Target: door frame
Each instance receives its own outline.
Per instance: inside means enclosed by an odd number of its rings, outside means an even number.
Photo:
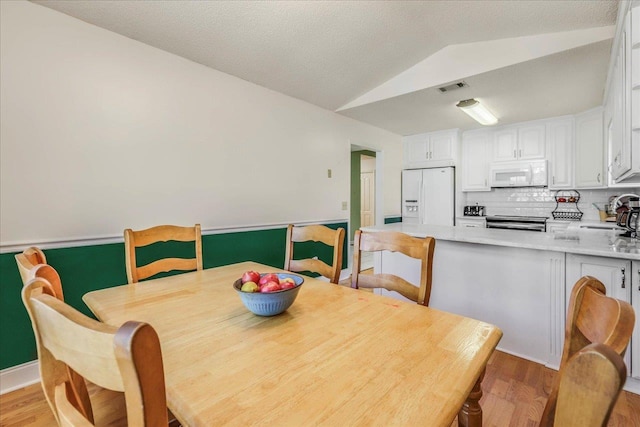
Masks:
[[[357,144],[349,140],[350,154],[355,151],[369,151],[375,153],[375,172],[375,185],[374,216],[376,226],[384,225],[385,221],[384,214],[384,151],[367,145],[366,143]],[[348,234],[349,244],[353,243],[353,236],[355,233],[354,225],[351,219],[353,216],[353,200],[351,194],[351,178],[350,180],[350,193],[349,207]],[[349,165],[349,176],[351,177],[353,173],[350,160]],[[360,216],[360,210],[358,209],[357,215]],[[359,181],[359,172],[358,174],[358,183]],[[360,197],[359,192],[357,197]]]

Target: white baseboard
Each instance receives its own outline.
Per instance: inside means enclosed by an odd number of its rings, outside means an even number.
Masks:
[[[26,387],[40,381],[39,365],[37,360],[4,369],[0,371],[0,395]]]

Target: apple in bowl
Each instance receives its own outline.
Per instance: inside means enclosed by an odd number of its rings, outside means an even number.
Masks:
[[[289,273],[267,273],[261,275],[258,282],[248,281],[244,283],[242,281],[244,276],[236,280],[233,285],[234,288],[238,293],[246,308],[257,315],[264,316],[271,316],[279,314],[288,309],[294,301],[304,280],[302,276]]]

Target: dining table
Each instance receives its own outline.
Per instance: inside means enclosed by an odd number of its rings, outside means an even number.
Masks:
[[[255,425],[272,426],[391,426],[451,426],[457,415],[459,426],[482,426],[482,412],[479,404],[482,378],[488,361],[502,335],[501,329],[488,323],[305,276],[296,300],[284,313],[269,317],[256,316],[244,306],[232,284],[246,271],[285,272],[281,269],[249,261],[93,291],[84,295],[82,299],[99,320],[114,326],[133,320],[149,323],[157,332],[161,344],[168,407],[183,426]]]

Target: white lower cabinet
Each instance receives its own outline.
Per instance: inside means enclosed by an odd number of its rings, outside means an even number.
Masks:
[[[580,255],[567,254],[566,263],[566,304],[568,308],[571,291],[577,280],[586,275],[593,276],[599,280],[605,285],[608,296],[631,303],[631,293],[634,282],[632,283],[633,278],[631,261],[629,260]],[[638,346],[638,340],[637,325],[636,323],[635,336],[630,343],[624,358],[627,368],[628,374],[637,370],[632,362],[638,359],[638,352],[633,349]],[[634,262],[634,267],[638,267],[638,263]],[[635,312],[638,313],[637,307]]]

